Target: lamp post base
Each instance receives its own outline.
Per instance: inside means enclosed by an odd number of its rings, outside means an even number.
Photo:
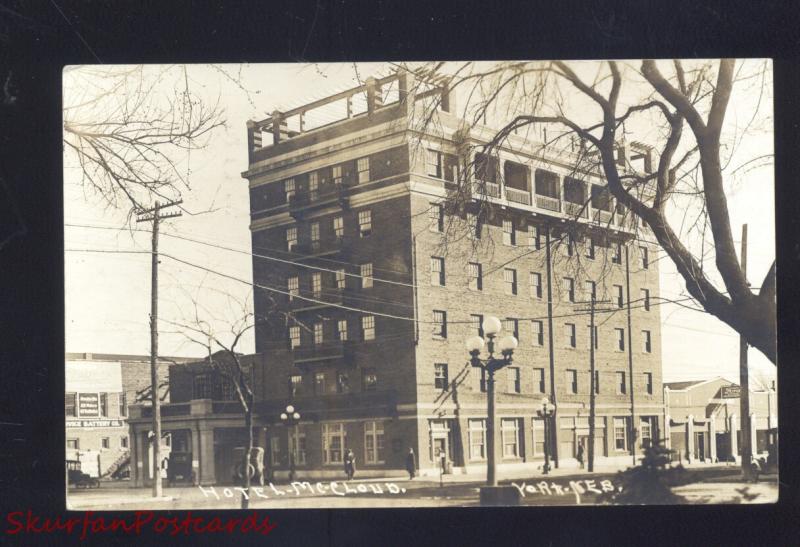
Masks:
[[[484,486],[480,488],[480,506],[511,506],[520,505],[521,499],[519,490],[513,486]]]

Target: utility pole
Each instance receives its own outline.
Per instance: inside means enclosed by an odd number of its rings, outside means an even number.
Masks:
[[[743,477],[748,480],[752,474],[751,464],[752,454],[752,446],[750,416],[749,387],[748,354],[748,346],[744,336],[740,336],[740,412],[741,416],[740,420],[741,436],[741,462]],[[746,282],[747,272],[747,224],[743,224],[742,229],[741,254],[741,261],[742,271]]]
[[[553,416],[553,423],[556,424],[557,401],[555,383],[554,343],[553,326],[552,274],[551,267],[551,237],[549,224],[545,224],[544,227],[546,235],[546,264],[547,286],[547,314],[548,324],[547,328],[548,336],[549,353],[550,399],[556,409]],[[545,435],[551,448],[551,455],[555,469],[559,468],[558,447],[558,427],[553,427],[550,431],[546,431]]]
[[[160,457],[161,429],[160,402],[158,394],[158,377],[157,373],[158,343],[158,248],[159,224],[161,220],[181,216],[181,212],[161,213],[163,209],[181,204],[182,200],[161,204],[157,201],[152,209],[137,211],[137,222],[152,222],[151,285],[151,312],[150,316],[151,348],[150,360],[152,412],[152,430],[153,456],[152,465],[153,481],[152,494],[154,498],[162,498],[161,461]]]
[[[607,300],[597,301],[594,292],[589,301],[590,306],[589,310],[574,310],[577,312],[590,312],[589,339],[590,372],[589,425],[589,442],[587,458],[587,469],[590,473],[594,471],[595,426],[596,406],[596,378],[595,355],[595,320],[596,304],[600,303],[603,304],[611,302]],[[614,311],[602,309],[598,311]]]
[[[626,289],[627,299],[627,335],[629,374],[630,396],[631,415],[630,432],[630,449],[633,465],[636,466],[636,451],[635,449],[637,436],[637,432],[635,418],[635,397],[634,382],[633,359],[632,334],[631,300],[630,287],[629,244],[625,244]]]

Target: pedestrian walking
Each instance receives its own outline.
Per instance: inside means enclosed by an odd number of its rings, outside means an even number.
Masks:
[[[413,448],[409,448],[409,451],[406,457],[406,469],[409,474],[409,480],[413,480],[415,476],[416,466],[415,456]]]
[[[346,452],[344,460],[344,467],[346,475],[348,480],[352,480],[354,476],[355,472],[355,458],[354,454],[350,448]]]
[[[584,447],[583,443],[579,443],[577,451],[576,458],[579,464],[579,466],[582,470],[584,467]]]

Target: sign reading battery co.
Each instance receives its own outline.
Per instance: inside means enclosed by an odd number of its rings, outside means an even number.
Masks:
[[[741,394],[741,390],[740,386],[732,385],[728,386],[723,386],[721,389],[721,398],[725,399],[728,398],[740,398]]]
[[[120,420],[68,420],[66,423],[66,427],[71,428],[78,428],[113,427],[123,427],[124,423]]]
[[[83,417],[99,416],[99,397],[97,393],[79,393],[79,415]]]

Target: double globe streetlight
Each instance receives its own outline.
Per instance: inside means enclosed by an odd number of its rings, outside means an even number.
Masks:
[[[482,369],[485,373],[488,404],[487,412],[488,416],[486,429],[487,437],[487,486],[497,486],[496,468],[495,415],[495,388],[494,373],[512,363],[513,351],[518,347],[518,340],[513,336],[509,334],[499,337],[502,327],[500,320],[493,316],[487,316],[482,323],[482,329],[486,339],[478,335],[472,336],[466,340],[466,347],[471,357],[470,363],[474,367]],[[479,356],[485,345],[488,352],[488,357],[483,359]],[[495,343],[501,355],[500,357],[495,357]]]
[[[294,429],[300,419],[300,415],[291,404],[286,407],[285,412],[281,413],[280,417],[282,422],[286,424],[289,429],[289,438],[288,440],[290,449],[289,452],[289,480],[294,482],[295,476],[295,451],[297,447],[294,446],[293,433],[296,433]]]

